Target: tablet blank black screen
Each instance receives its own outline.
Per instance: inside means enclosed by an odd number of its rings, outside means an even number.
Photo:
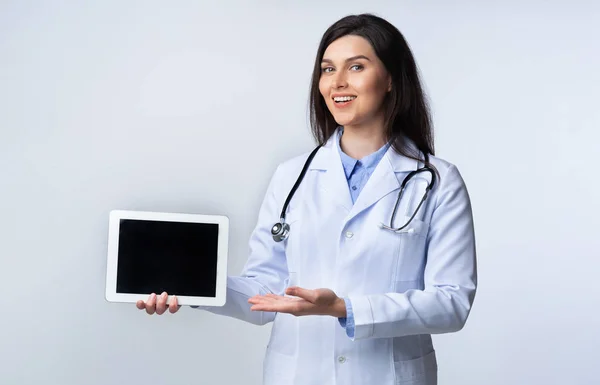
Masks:
[[[218,236],[219,224],[208,224],[143,220],[120,219],[117,277],[117,293],[145,294],[166,292],[170,295],[211,297],[215,297],[216,287]]]

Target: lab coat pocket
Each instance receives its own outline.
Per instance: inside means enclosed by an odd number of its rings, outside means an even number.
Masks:
[[[437,372],[438,368],[435,350],[419,358],[405,361],[398,361],[394,362],[394,365],[396,377],[396,385],[437,385]]]
[[[428,225],[427,223],[416,218],[416,217],[411,220],[409,216],[397,216],[394,225],[397,226],[403,226],[407,223],[409,224],[403,228],[404,229],[394,232],[398,235],[404,237],[426,237],[428,229]]]
[[[420,220],[413,218],[409,225],[394,234],[399,238],[399,243],[394,282],[419,281],[422,277],[426,261],[426,242],[429,229],[429,224]],[[405,217],[402,224],[406,223],[410,217]]]

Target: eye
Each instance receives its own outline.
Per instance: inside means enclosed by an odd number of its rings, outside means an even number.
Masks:
[[[359,64],[355,64],[350,67],[350,69],[358,71],[359,70],[363,69],[363,66]]]
[[[334,69],[331,67],[323,67],[325,68],[321,68],[321,71],[325,73],[330,72]]]

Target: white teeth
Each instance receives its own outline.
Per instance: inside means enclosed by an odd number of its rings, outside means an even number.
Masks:
[[[335,97],[334,100],[336,102],[344,102],[352,100],[356,98],[356,96],[345,96],[341,97]]]

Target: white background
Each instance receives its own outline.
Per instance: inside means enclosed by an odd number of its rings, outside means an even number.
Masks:
[[[271,1],[5,1],[0,2],[0,373],[0,384],[103,384],[260,384],[262,360],[270,326],[260,327],[184,307],[177,315],[148,316],[131,305],[107,303],[104,298],[108,213],[112,208],[229,215],[231,222],[229,273],[239,274],[248,254],[247,242],[269,178],[279,162],[313,148],[307,121],[308,89],[315,53],[322,34],[331,23],[350,13],[373,12],[387,18],[405,34],[418,61],[433,110],[437,154],[458,166],[470,190],[476,223],[480,284],[473,312],[464,331],[434,338],[439,360],[441,385],[598,384],[600,236],[598,179],[600,108],[600,6],[594,1],[413,2],[403,1],[309,1],[293,4]]]

